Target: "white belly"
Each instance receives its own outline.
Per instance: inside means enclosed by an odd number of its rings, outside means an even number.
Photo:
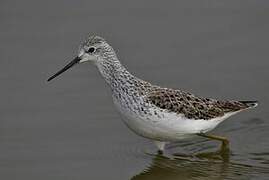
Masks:
[[[125,124],[133,131],[137,134],[144,137],[155,140],[164,141],[175,141],[186,138],[192,136],[197,133],[210,131],[210,130],[214,129],[217,125],[230,116],[235,113],[226,114],[225,116],[209,120],[200,120],[188,119],[181,115],[176,113],[166,112],[161,112],[157,107],[156,110],[153,106],[150,110],[152,113],[143,115],[134,112],[129,109],[125,108],[118,102],[114,98],[114,103],[116,107],[122,116]],[[154,111],[158,111],[157,115],[155,115]]]

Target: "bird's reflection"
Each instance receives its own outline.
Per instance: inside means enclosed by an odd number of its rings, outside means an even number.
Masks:
[[[174,179],[178,179],[182,180],[187,179],[197,179],[201,180],[206,179],[227,179],[225,178],[236,179],[247,178],[250,171],[253,167],[246,165],[238,164],[230,162],[230,151],[218,151],[212,152],[202,153],[190,156],[181,154],[173,154],[172,156],[162,155],[160,154],[152,155],[153,157],[151,164],[139,174],[133,177],[132,180],[141,180],[146,179],[161,180],[165,179],[167,180]]]

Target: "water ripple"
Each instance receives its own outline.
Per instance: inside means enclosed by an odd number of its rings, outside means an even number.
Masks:
[[[134,180],[152,179],[157,180],[165,178],[166,179],[182,179],[180,180],[189,179],[195,179],[199,180],[208,179],[248,179],[257,175],[263,174],[266,176],[269,172],[269,168],[267,167],[252,166],[252,165],[238,163],[231,160],[229,156],[224,159],[215,159],[214,157],[219,155],[218,152],[213,152],[206,154],[197,154],[193,156],[183,155],[174,155],[170,156],[162,155],[155,155],[151,154],[152,161],[141,173],[137,175],[132,178]]]

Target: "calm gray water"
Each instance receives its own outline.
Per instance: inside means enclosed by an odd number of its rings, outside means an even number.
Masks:
[[[130,2],[122,1],[50,1],[40,1],[32,0],[26,1],[5,0],[0,2],[0,59],[1,105],[0,122],[0,179],[9,180],[19,179],[23,180],[114,179],[197,179],[269,179],[269,118],[268,114],[269,92],[269,47],[269,1],[265,0],[254,1],[250,0],[217,0],[213,1],[185,0],[178,2],[134,1]],[[113,106],[108,88],[95,68],[89,64],[79,65],[50,83],[45,82],[47,78],[68,62],[76,55],[78,46],[89,33],[105,37],[116,50],[120,59],[127,68],[139,77],[159,85],[187,90],[199,95],[224,99],[259,100],[261,104],[258,108],[233,116],[215,129],[213,133],[227,136],[231,142],[231,154],[221,157],[217,154],[218,143],[201,138],[170,144],[164,156],[156,155],[156,148],[151,142],[135,135],[125,127]]]

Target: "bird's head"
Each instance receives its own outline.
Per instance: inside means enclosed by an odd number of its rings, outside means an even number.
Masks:
[[[95,64],[95,65],[106,64],[110,64],[111,60],[116,59],[116,55],[113,49],[102,37],[96,36],[89,36],[85,42],[83,42],[79,49],[78,55],[68,64],[62,69],[48,79],[48,81],[52,80],[53,79],[67,70],[77,64],[84,62],[91,62]]]

